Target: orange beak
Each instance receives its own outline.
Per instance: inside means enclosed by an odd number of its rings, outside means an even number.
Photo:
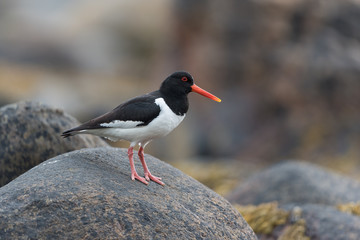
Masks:
[[[195,92],[206,97],[218,102],[222,102],[220,101],[222,100],[217,97],[206,91],[194,84],[190,87],[192,88],[192,92]]]

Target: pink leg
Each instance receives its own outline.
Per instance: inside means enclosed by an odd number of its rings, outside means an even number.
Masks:
[[[128,150],[128,155],[130,163],[131,171],[131,179],[134,180],[136,179],[143,183],[147,185],[148,183],[145,179],[145,178],[139,176],[136,171],[133,159],[133,147],[130,147]]]
[[[154,176],[151,174],[146,164],[144,157],[144,151],[143,147],[140,147],[138,153],[138,155],[142,164],[144,171],[145,179],[149,181],[151,180],[161,185],[166,185],[161,181],[161,178]]]

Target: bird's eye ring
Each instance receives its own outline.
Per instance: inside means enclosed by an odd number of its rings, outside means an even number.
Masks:
[[[182,77],[181,80],[185,82],[189,80],[188,79],[187,77]]]

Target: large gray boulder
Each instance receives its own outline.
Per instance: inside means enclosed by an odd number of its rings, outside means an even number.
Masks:
[[[291,214],[286,223],[278,226],[269,234],[265,235],[258,234],[260,239],[278,239],[280,236],[283,239],[302,239],[301,232],[297,226],[298,220],[302,219],[304,223],[304,237],[309,237],[313,239],[325,240],[330,239],[360,239],[360,217],[356,215],[339,211],[337,207],[340,204],[347,204],[360,201],[360,183],[355,180],[346,177],[312,164],[300,162],[285,162],[276,165],[251,177],[241,185],[227,197],[229,201],[235,204],[246,205],[256,205],[269,202],[278,202],[280,208],[296,214]],[[252,218],[258,218],[258,223],[268,219],[273,220],[278,218],[275,214],[268,216],[262,211],[252,212]],[[291,229],[292,233],[286,232]],[[285,238],[281,234],[286,234]]]
[[[84,149],[61,155],[48,160],[28,171],[0,189],[0,239],[19,239],[23,238],[40,239],[192,239],[256,239],[255,234],[242,217],[232,206],[229,202],[200,183],[176,169],[148,155],[145,156],[150,169],[154,175],[161,176],[166,185],[162,186],[152,182],[148,186],[130,179],[130,170],[126,150],[105,147],[104,148]],[[137,160],[136,168],[141,172],[141,166]]]
[[[106,142],[98,137],[87,135],[78,136],[64,140],[60,135],[63,131],[76,126],[80,123],[74,118],[60,110],[35,102],[21,102],[13,104],[7,105],[0,108],[0,185],[1,187],[29,169],[46,160],[57,155],[67,152],[87,147],[94,147],[107,146]]]
[[[360,183],[352,179],[340,175],[312,164],[301,162],[290,161],[278,164],[251,177],[226,197],[230,202],[240,204],[259,204],[267,202],[276,201],[281,204],[292,203],[302,204],[307,203],[334,205],[346,202],[360,201]]]
[[[306,235],[310,237],[310,239],[315,240],[325,240],[329,239],[344,240],[356,240],[360,239],[360,217],[358,216],[338,211],[335,207],[321,205],[315,204],[307,204],[298,206],[301,210],[302,213],[301,216],[306,222]]]
[[[249,223],[254,225],[254,231],[258,231],[258,238],[264,240],[272,240],[276,239],[281,240],[327,240],[331,239],[342,240],[356,240],[360,239],[360,217],[355,215],[339,211],[337,207],[317,204],[311,204],[300,205],[288,204],[280,206],[281,210],[284,214],[288,213],[289,214],[284,223],[282,218],[280,225],[279,220],[282,216],[278,213],[272,212],[272,214],[268,211],[270,204],[266,205],[259,205],[257,210],[253,212],[250,218],[245,212],[244,217],[250,219]],[[265,233],[266,230],[271,230],[271,233]]]

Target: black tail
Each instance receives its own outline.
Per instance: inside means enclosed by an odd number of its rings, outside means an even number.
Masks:
[[[61,135],[61,136],[65,138],[76,135],[80,133],[84,130],[88,129],[86,125],[82,124],[84,125],[81,125],[76,127],[63,132]]]
[[[65,138],[72,136],[73,136],[79,133],[79,131],[83,130],[82,126],[78,126],[78,127],[73,128],[63,132],[61,136]]]
[[[72,136],[76,135],[75,134],[74,130],[73,129],[69,129],[71,130],[68,130],[64,132],[63,132],[61,136],[65,138]]]

